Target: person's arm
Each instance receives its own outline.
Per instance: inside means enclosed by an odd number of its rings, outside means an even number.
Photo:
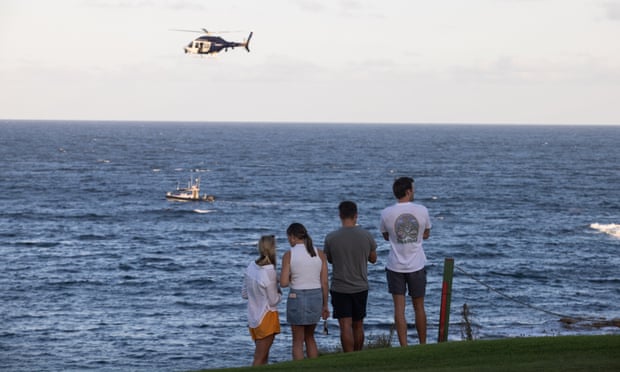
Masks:
[[[266,288],[267,299],[270,306],[275,306],[280,302],[281,298],[281,292],[278,287],[277,280],[277,275],[274,269],[268,271],[268,284]]]
[[[426,210],[426,220],[425,229],[423,235],[423,240],[425,240],[429,238],[430,236],[430,231],[432,227],[430,220],[430,218],[428,215],[428,210]]]
[[[379,230],[382,234],[383,237],[385,241],[389,241],[389,236],[388,229],[384,220],[384,216],[383,211],[381,214]]]
[[[327,261],[331,264],[333,264],[330,250],[329,245],[327,238],[324,241],[323,250],[325,254]]]
[[[371,251],[368,258],[368,262],[375,264],[377,260],[377,255],[376,250],[372,250],[374,251]]]
[[[243,299],[248,299],[247,285],[246,282],[246,275],[244,274],[243,282],[242,286],[241,295]]]
[[[423,235],[423,239],[425,240],[429,238],[430,236],[430,229],[425,229]]]
[[[376,263],[377,259],[377,254],[376,250],[377,248],[377,244],[375,240],[371,234],[369,233],[368,235],[371,247],[370,253],[368,257],[368,262],[372,263],[372,264]]]
[[[323,303],[322,317],[325,321],[330,315],[328,303],[328,293],[329,289],[328,282],[328,272],[327,261],[325,255],[322,250],[317,250],[322,262],[322,266],[320,276],[321,284],[323,299]]]
[[[282,261],[282,266],[280,278],[280,286],[283,287],[288,287],[290,282],[290,251],[287,251],[284,255]]]

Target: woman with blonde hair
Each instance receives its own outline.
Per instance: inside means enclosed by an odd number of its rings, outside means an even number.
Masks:
[[[248,300],[248,322],[250,334],[255,344],[255,350],[253,362],[253,366],[268,364],[269,352],[276,335],[280,333],[280,325],[277,305],[281,299],[281,292],[277,284],[276,265],[276,244],[274,235],[260,237],[258,245],[259,258],[249,264],[245,273],[242,291],[242,297]]]
[[[292,355],[294,360],[304,359],[304,343],[308,358],[314,358],[318,356],[318,349],[314,337],[315,328],[321,317],[326,320],[329,316],[328,299],[328,284],[327,261],[323,252],[313,246],[312,240],[304,226],[299,223],[292,223],[287,230],[287,236],[292,249],[284,253],[280,281],[281,287],[290,287],[287,303],[287,322],[291,325],[293,342]]]

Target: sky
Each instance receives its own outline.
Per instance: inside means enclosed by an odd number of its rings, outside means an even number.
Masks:
[[[620,0],[217,0],[0,0],[0,119],[253,122],[557,124],[620,124]],[[199,30],[203,28],[217,32],[230,41],[243,41],[252,30],[250,53],[241,48],[211,56],[186,55],[182,48],[198,35],[171,29]]]

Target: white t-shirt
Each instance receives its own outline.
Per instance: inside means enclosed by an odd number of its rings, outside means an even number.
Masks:
[[[253,262],[248,265],[245,273],[242,291],[242,297],[248,299],[248,323],[250,328],[257,328],[268,311],[277,311],[277,305],[280,301],[281,295],[278,291],[276,273],[274,265],[268,265],[260,266]]]
[[[423,268],[427,262],[422,243],[424,231],[431,228],[431,224],[427,208],[421,205],[410,202],[398,203],[384,209],[381,214],[380,229],[381,233],[388,233],[391,246],[386,267],[391,271],[400,272],[414,272]]]

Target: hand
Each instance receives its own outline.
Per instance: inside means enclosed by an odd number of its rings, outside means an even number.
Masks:
[[[322,312],[322,318],[323,320],[327,320],[329,318],[330,314],[330,312],[327,306],[324,306]]]

